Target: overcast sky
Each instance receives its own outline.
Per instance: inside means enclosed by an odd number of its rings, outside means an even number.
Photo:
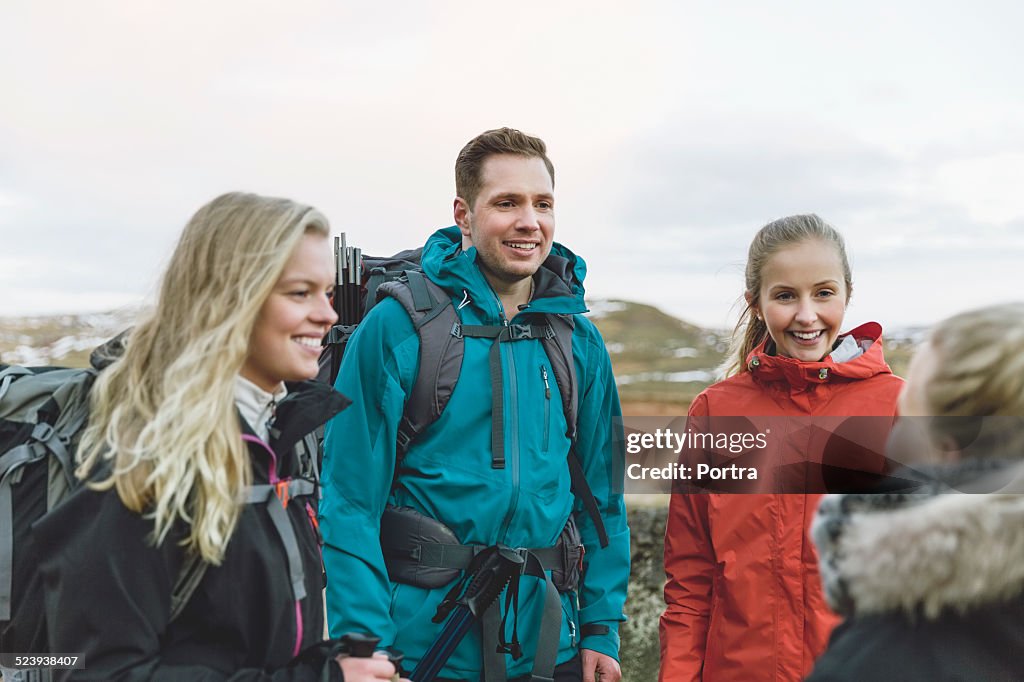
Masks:
[[[847,236],[856,288],[846,327],[873,318],[892,328],[931,323],[956,310],[1024,297],[1024,93],[1021,3],[830,2],[465,2],[349,3],[327,0],[198,2],[6,0],[0,9],[0,315],[102,310],[138,302],[151,294],[179,231],[193,211],[216,194],[237,189],[287,196],[318,207],[364,251],[381,255],[419,244],[435,229],[452,223],[453,163],[461,145],[483,130],[508,124],[545,138],[556,167],[557,238],[587,260],[589,295],[648,302],[701,325],[724,327],[735,321],[746,249],[759,226],[782,215],[816,211]]]

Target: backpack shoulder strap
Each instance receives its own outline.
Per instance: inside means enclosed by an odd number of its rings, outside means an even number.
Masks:
[[[549,314],[545,316],[553,331],[553,335],[543,338],[542,342],[549,358],[563,404],[570,447],[567,457],[572,492],[580,500],[595,526],[601,547],[608,546],[609,540],[599,505],[585,476],[581,460],[576,447],[578,415],[578,386],[572,347],[572,337],[576,322],[572,315]]]
[[[572,346],[572,337],[575,326],[575,319],[570,315],[547,314],[545,317],[554,334],[542,338],[542,343],[551,363],[563,405],[567,426],[567,436],[575,442],[577,426],[578,400],[577,381]]]
[[[28,466],[40,463],[46,468],[45,486],[31,487],[30,495],[42,501],[42,508],[48,511],[66,496],[75,485],[73,454],[75,441],[88,416],[89,408],[88,394],[96,375],[96,370],[7,366],[0,370],[0,421],[14,427],[13,440],[5,437],[0,454],[0,620],[10,620],[13,600],[19,596],[13,593],[15,523],[13,485],[21,480]]]
[[[420,339],[419,369],[398,430],[397,446],[398,458],[403,457],[411,441],[437,420],[445,408],[454,390],[461,372],[464,350],[463,338],[454,334],[459,322],[457,313],[447,293],[420,271],[408,270],[403,278],[381,284],[377,293],[378,298],[388,296],[396,299],[407,312]]]
[[[208,565],[200,556],[192,552],[188,552],[176,579],[171,595],[171,602],[170,621],[172,622],[179,617],[204,576]]]

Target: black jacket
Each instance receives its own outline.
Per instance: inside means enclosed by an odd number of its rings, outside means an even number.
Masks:
[[[849,616],[833,633],[827,650],[817,662],[808,682],[835,682],[877,680],[900,682],[984,681],[989,682],[1024,680],[1024,529],[1024,464],[975,461],[943,469],[946,481],[914,494],[827,496],[820,505],[813,532],[819,548],[825,590],[832,606]]]
[[[305,496],[289,499],[286,510],[299,546],[306,596],[296,603],[290,581],[287,554],[265,504],[247,504],[227,545],[222,565],[209,567],[178,619],[169,623],[171,590],[185,556],[174,536],[155,548],[148,540],[153,523],[123,506],[115,490],[97,492],[83,487],[33,528],[46,590],[46,616],[51,652],[81,654],[85,668],[65,673],[70,680],[235,680],[318,681],[329,658],[330,643],[323,643],[322,570],[318,534],[313,522],[317,500]],[[276,474],[282,480],[299,474],[295,443],[346,406],[348,400],[325,385],[306,382],[294,386],[279,406],[270,445],[277,455]],[[272,459],[265,447],[250,442],[254,484],[267,483]]]

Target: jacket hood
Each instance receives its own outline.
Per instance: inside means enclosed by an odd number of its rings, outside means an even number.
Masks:
[[[747,356],[747,366],[755,380],[762,383],[783,382],[797,390],[834,380],[863,380],[879,374],[891,374],[891,370],[885,361],[882,345],[882,328],[877,322],[868,322],[840,336],[839,340],[851,335],[864,350],[863,354],[844,362],[836,362],[830,355],[820,362],[808,362],[769,353],[770,338],[766,339]]]
[[[861,495],[828,495],[822,500],[810,534],[819,548],[823,583],[830,605],[841,613],[862,615],[900,611],[911,618],[937,619],[945,610],[962,613],[1015,598],[1024,588],[1024,494],[1024,462],[975,460],[937,470],[942,474],[925,487],[926,493]],[[964,494],[958,491],[972,489],[1001,491],[988,494]],[[983,484],[998,479],[998,486]]]
[[[423,249],[421,263],[424,271],[433,281],[456,297],[485,310],[490,310],[490,303],[496,299],[496,295],[477,264],[478,253],[475,246],[463,251],[461,233],[457,225],[437,230],[427,241]],[[585,261],[555,241],[548,257],[533,276],[535,285],[533,299],[523,312],[570,314],[587,312],[584,297],[583,279],[586,273]]]

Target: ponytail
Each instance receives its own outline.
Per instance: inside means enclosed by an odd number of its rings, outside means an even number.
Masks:
[[[734,329],[726,359],[719,368],[721,378],[727,378],[748,370],[746,357],[768,337],[768,329],[766,323],[762,319],[755,315],[752,307],[748,303]]]

